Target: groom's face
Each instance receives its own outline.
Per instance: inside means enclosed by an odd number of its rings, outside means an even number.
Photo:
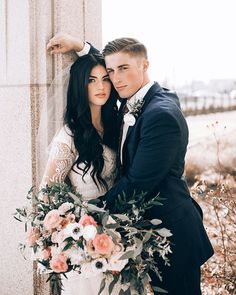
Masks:
[[[134,94],[143,86],[146,84],[146,76],[145,76],[147,68],[147,61],[144,57],[140,56],[135,56],[128,53],[118,52],[105,56],[106,67],[109,77],[120,97],[128,99]]]

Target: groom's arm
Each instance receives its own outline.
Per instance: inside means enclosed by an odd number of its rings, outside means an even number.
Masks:
[[[169,113],[165,112],[163,113],[152,111],[145,115],[142,119],[143,120],[140,132],[140,138],[134,158],[127,172],[112,189],[109,190],[104,197],[107,202],[109,208],[112,208],[118,195],[126,194],[126,196],[132,196],[134,192],[138,194],[142,192],[153,192],[170,171],[171,168],[181,147],[181,133],[178,125],[174,118]]]
[[[89,54],[99,53],[99,50],[92,46],[90,43],[84,42],[78,38],[76,38],[70,35],[62,33],[57,33],[54,37],[50,39],[47,45],[47,50],[52,54],[54,54],[67,53],[71,51],[75,51],[79,57],[87,54]]]

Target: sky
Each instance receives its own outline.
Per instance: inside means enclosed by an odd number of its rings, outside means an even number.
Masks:
[[[168,80],[169,84],[180,85],[187,83],[193,80],[199,80],[207,82],[212,79],[236,79],[236,19],[235,15],[236,7],[236,0],[122,0],[102,0],[103,40],[103,46],[110,40],[121,37],[135,37],[147,46],[150,64],[150,77],[154,80],[161,82]]]

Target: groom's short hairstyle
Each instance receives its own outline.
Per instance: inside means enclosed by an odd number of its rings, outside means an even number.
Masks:
[[[109,42],[108,43],[104,48],[102,52],[104,57],[118,52],[122,52],[127,53],[131,55],[137,56],[138,55],[147,58],[147,50],[145,46],[136,39],[130,38],[119,38]]]

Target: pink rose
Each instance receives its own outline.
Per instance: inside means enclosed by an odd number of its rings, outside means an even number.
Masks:
[[[57,273],[66,272],[68,270],[68,266],[67,261],[66,263],[67,257],[63,254],[59,254],[50,261],[50,266],[53,271]]]
[[[31,228],[28,233],[27,240],[27,244],[30,246],[34,246],[34,245],[39,238],[40,236],[39,228],[37,227],[33,227],[35,228]]]
[[[60,224],[62,220],[62,217],[60,217],[60,214],[58,210],[50,210],[52,211],[48,212],[44,219],[44,223],[43,221],[44,227],[48,230],[50,230],[58,227]]]
[[[50,258],[51,254],[51,249],[52,248],[48,247],[44,249],[43,252],[43,259],[46,260]]]
[[[99,258],[100,256],[100,254],[99,253],[95,251],[95,249],[93,245],[93,241],[92,240],[88,240],[90,241],[87,241],[86,245],[86,249],[89,255],[93,258]]]
[[[93,226],[97,227],[97,223],[94,219],[93,217],[89,216],[86,214],[82,216],[79,222],[79,224],[83,226],[84,227],[88,225],[95,225]]]
[[[113,250],[115,245],[114,244],[111,238],[106,234],[97,234],[94,240],[93,241],[93,245],[95,249],[95,251],[101,254],[106,255],[111,255],[111,253]]]

